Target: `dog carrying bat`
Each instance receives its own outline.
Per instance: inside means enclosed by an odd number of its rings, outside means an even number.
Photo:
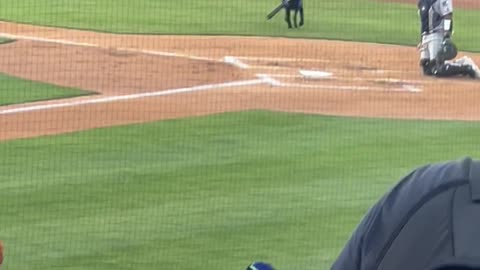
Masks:
[[[273,10],[267,15],[267,20],[270,20],[284,8],[285,8],[286,12],[285,15],[285,21],[287,22],[288,28],[292,28],[292,24],[291,22],[290,15],[291,11],[294,11],[294,16],[293,18],[294,26],[296,29],[299,25],[301,28],[304,24],[304,19],[303,0],[282,0],[280,4]],[[297,24],[297,14],[300,13],[300,21],[298,25]]]
[[[281,4],[280,4],[273,10],[267,15],[267,20],[269,20],[273,18],[276,14],[285,7],[285,4],[283,0]]]

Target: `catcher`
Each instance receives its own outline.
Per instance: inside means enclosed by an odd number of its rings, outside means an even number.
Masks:
[[[425,75],[430,76],[443,77],[460,76],[469,76],[473,78],[480,78],[478,68],[471,58],[464,57],[457,60],[453,60],[457,55],[457,49],[451,38],[453,33],[453,9],[452,0],[418,0],[418,10],[420,18],[421,28],[421,42],[418,47],[420,51],[420,65]]]

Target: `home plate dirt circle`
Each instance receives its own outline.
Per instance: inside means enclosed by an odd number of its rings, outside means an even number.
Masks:
[[[415,119],[480,120],[480,82],[466,78],[440,79],[423,77],[418,68],[418,53],[413,47],[321,40],[243,37],[120,35],[5,23],[0,23],[0,32],[15,38],[19,41],[0,46],[0,72],[26,79],[94,91],[99,94],[94,96],[0,107],[13,113],[0,115],[0,140],[40,136],[110,126],[212,114],[217,113],[258,109],[331,115]],[[459,53],[459,57],[466,55],[480,63],[480,55]],[[40,106],[42,112],[27,110],[32,106]],[[63,106],[48,106],[59,103]]]
[[[319,63],[329,63],[330,61],[323,59],[313,59],[309,58],[297,59],[286,58],[240,57],[229,56],[224,58],[225,62],[242,69],[261,70],[265,73],[257,73],[257,77],[261,78],[268,82],[273,86],[277,87],[292,88],[292,87],[322,90],[361,91],[382,91],[405,92],[417,93],[422,91],[419,83],[400,79],[385,78],[385,71],[380,69],[364,67],[358,68],[356,74],[351,74],[345,77],[345,70],[343,70],[327,67],[331,71],[323,70],[301,69],[306,62],[308,67],[312,68]]]

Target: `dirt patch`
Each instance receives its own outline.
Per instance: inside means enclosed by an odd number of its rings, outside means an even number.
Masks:
[[[107,126],[241,110],[258,109],[351,116],[416,119],[480,120],[480,82],[465,78],[451,79],[438,79],[423,77],[418,67],[418,54],[415,48],[399,46],[346,42],[275,38],[143,36],[118,35],[0,23],[0,32],[17,35],[19,42],[0,46],[0,72],[19,77],[98,92],[99,96],[0,107],[0,140],[40,136]],[[298,74],[301,69],[328,72],[334,76],[317,80],[306,79]],[[252,85],[209,89],[212,84],[243,81],[255,81]],[[233,56],[244,69],[224,63],[225,56]],[[178,89],[184,87],[195,87],[186,91],[163,95],[157,95],[164,90]],[[480,56],[468,53],[476,62],[480,62]],[[260,75],[266,76],[267,80],[259,82]],[[156,95],[142,95],[151,92]]]
[[[454,8],[458,8],[469,9],[473,10],[480,9],[480,1],[476,0],[454,0]],[[418,1],[419,0],[376,0],[379,1],[389,2],[404,3],[416,5]]]
[[[36,41],[20,40],[20,41],[0,47],[0,72],[26,79],[45,82],[53,84],[78,88],[97,92],[108,95],[113,95],[153,91],[229,81],[250,77],[250,75],[224,63],[215,62],[175,57],[170,57],[150,55],[134,52],[109,48],[96,48],[56,44]]]

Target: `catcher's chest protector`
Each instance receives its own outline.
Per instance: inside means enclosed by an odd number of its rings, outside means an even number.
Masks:
[[[352,238],[332,269],[371,270],[375,269],[390,270],[426,270],[449,269],[460,267],[455,269],[480,269],[480,163],[467,158],[463,160],[426,166],[416,170],[406,177],[377,203],[370,211],[357,229]],[[352,254],[351,258],[355,265],[346,261],[346,254]]]

